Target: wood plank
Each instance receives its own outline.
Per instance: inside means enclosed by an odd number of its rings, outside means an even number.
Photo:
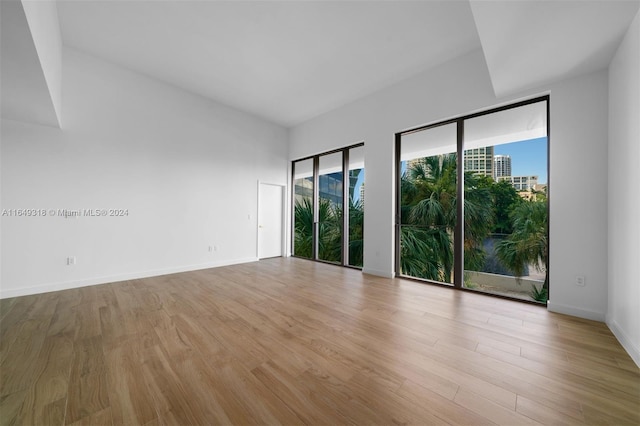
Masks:
[[[474,412],[455,403],[453,400],[458,389],[450,399],[443,397],[438,393],[433,392],[427,388],[415,383],[411,380],[407,379],[398,391],[398,395],[407,400],[407,403],[413,406],[426,406],[434,415],[450,424],[479,425],[493,425],[495,423],[483,416],[479,415]]]
[[[73,423],[67,423],[67,425],[76,426],[111,426],[113,423],[113,421],[110,408],[107,408],[100,411],[95,412],[88,416],[84,417]],[[54,424],[53,422],[48,424]]]
[[[20,330],[17,337],[7,350],[0,371],[0,395],[7,395],[18,391],[27,389],[34,383],[37,376],[44,367],[38,361],[39,354],[46,337],[46,333],[51,319],[30,319],[21,323]]]
[[[333,411],[327,410],[320,410],[311,400],[303,389],[296,383],[296,378],[290,375],[288,371],[272,361],[268,361],[252,370],[252,374],[275,394],[282,401],[286,402],[303,423],[308,424],[334,424],[340,421],[340,417],[336,416]]]
[[[145,350],[145,360],[143,366],[143,375],[150,394],[159,410],[160,419],[166,419],[177,424],[205,424],[211,416],[208,410],[209,406],[198,404],[197,400],[192,397],[191,382],[194,378],[190,375],[182,380],[176,370],[177,365],[184,363],[182,356],[171,365],[165,353],[158,345]]]
[[[21,418],[23,424],[43,424],[60,423],[64,420],[65,406],[66,399],[69,392],[69,373],[71,366],[73,348],[72,341],[68,336],[60,335],[45,337],[42,348],[38,356],[36,377],[34,382],[25,395],[24,402],[21,408]]]
[[[110,407],[108,394],[107,371],[101,336],[95,336],[75,342],[74,355],[69,378],[69,388],[67,400],[66,423],[74,423],[91,416]]]
[[[542,404],[531,399],[519,395],[517,399],[516,411],[542,424],[566,425],[568,426],[572,425],[585,424],[584,419],[584,415],[580,412],[580,416],[571,416],[564,413],[563,411],[552,408],[550,408],[548,404]]]
[[[23,413],[21,409],[24,403],[27,390],[23,390],[12,394],[2,395],[0,397],[0,425],[15,425],[22,424],[21,413]]]
[[[149,394],[149,390],[145,381],[142,369],[143,363],[139,341],[135,340],[128,340],[115,347],[110,348],[104,352],[107,374],[107,389],[112,418],[114,425],[144,424],[157,419],[157,414],[153,400]]]
[[[542,424],[526,416],[498,405],[480,395],[474,393],[461,388],[456,395],[454,401],[463,407],[474,412],[479,415],[497,424],[512,425],[539,425]]]
[[[48,293],[0,301],[0,424],[141,424],[441,424],[640,424],[640,371],[604,324],[548,312],[542,307],[403,280],[369,276],[356,270],[291,258],[277,258],[252,263]]]

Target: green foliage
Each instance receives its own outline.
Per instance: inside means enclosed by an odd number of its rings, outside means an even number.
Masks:
[[[453,234],[456,223],[457,193],[456,182],[457,162],[455,153],[424,158],[410,166],[401,178],[401,223],[408,226],[401,226],[401,248],[400,265],[402,274],[445,282],[452,282],[453,261]],[[472,173],[465,173],[465,194],[464,198],[465,226],[465,268],[478,268],[484,263],[484,251],[481,245],[489,233],[493,222],[492,202],[490,190],[481,181],[482,177]]]
[[[532,289],[531,290],[530,295],[534,300],[539,302],[546,303],[548,299],[548,290],[543,286],[539,288],[534,285],[532,285]]]
[[[526,201],[519,204],[512,212],[510,216],[512,221],[513,231],[508,237],[498,243],[496,247],[496,252],[501,262],[515,273],[518,278],[524,275],[525,268],[529,265],[533,265],[538,271],[545,271],[545,281],[543,285],[543,290],[548,291],[548,234],[547,205],[546,201]]]
[[[494,226],[492,232],[500,234],[509,234],[513,231],[512,222],[509,215],[518,205],[524,202],[510,182],[504,180],[493,184],[489,187],[493,200],[493,207],[495,218]]]
[[[350,198],[349,213],[349,264],[353,266],[363,267],[363,237],[364,215],[364,207],[360,199],[354,203],[353,198]]]
[[[465,271],[464,274],[464,288],[470,289],[474,289],[478,288],[478,285],[474,282],[472,281],[469,273]]]
[[[332,203],[326,199],[320,199],[318,207],[319,218],[318,231],[318,258],[324,260],[332,262],[341,262],[342,256],[342,225],[343,219],[341,207]],[[312,258],[313,248],[313,205],[310,198],[305,198],[301,201],[296,200],[294,211],[295,220],[294,231],[294,255],[307,258]],[[363,227],[364,215],[362,203],[350,201],[350,231],[349,264],[355,266],[363,266]]]
[[[470,270],[478,270],[484,265],[485,257],[485,251],[483,245],[484,240],[488,237],[492,229],[495,215],[493,208],[493,201],[490,189],[484,186],[483,181],[488,178],[472,173],[465,173],[464,178],[465,182],[464,203],[464,268]]]
[[[492,178],[468,172],[464,174],[464,270],[482,270],[486,255],[484,241],[494,232],[508,235],[495,246],[498,260],[518,277],[524,276],[529,265],[546,272],[544,285],[539,289],[535,285],[530,294],[538,301],[546,300],[548,293],[548,230],[546,197],[544,193],[537,194],[537,201],[524,201],[508,181],[494,182]],[[456,224],[457,193],[457,157],[454,153],[424,158],[408,167],[401,179],[400,271],[405,275],[451,283],[453,279],[454,256],[453,237]],[[322,198],[319,202],[318,257],[323,260],[341,263],[342,231],[342,208]],[[294,255],[311,258],[313,250],[313,206],[309,197],[295,203]],[[354,202],[351,195],[349,202],[349,265],[359,266],[363,265],[363,238],[364,210],[361,201]]]
[[[343,219],[341,207],[336,205],[325,199],[319,199],[319,221],[318,230],[319,234],[318,241],[318,258],[322,260],[333,262],[341,262],[342,256],[342,227]]]
[[[452,246],[452,237],[445,227],[433,228],[427,228],[407,226],[402,226],[401,231],[400,258],[402,274],[445,282],[451,282],[451,275],[454,262]]]
[[[297,256],[308,258],[312,258],[313,238],[313,208],[311,198],[304,198],[301,202],[297,200],[296,201],[294,209],[295,220],[294,229],[294,241],[293,254]]]
[[[530,265],[542,270],[548,270],[548,253],[546,197],[540,196],[533,202],[523,200],[509,182],[503,181],[497,183],[490,177],[469,173],[464,173],[464,270],[483,270],[486,254],[484,243],[491,233],[507,234],[506,238],[496,245],[497,256],[501,263],[518,277],[523,276]],[[413,162],[403,174],[401,184],[401,217],[400,268],[402,273],[411,276],[445,282],[452,282],[453,260],[453,237],[456,220],[456,154],[449,154],[429,157]],[[538,293],[541,299],[547,291],[548,283],[546,278],[543,287]]]

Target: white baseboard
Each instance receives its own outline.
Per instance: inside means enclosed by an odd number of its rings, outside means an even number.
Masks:
[[[568,305],[556,304],[549,300],[547,303],[547,308],[549,311],[573,316],[596,321],[605,322],[605,314],[601,312],[592,311]]]
[[[640,368],[640,348],[636,342],[635,344],[632,340],[617,323],[616,321],[607,316],[606,323],[611,331],[636,364]]]
[[[235,259],[224,261],[210,262],[199,264],[145,271],[90,278],[80,280],[51,283],[46,284],[7,290],[0,289],[0,299],[30,295],[50,292],[89,286],[150,277],[212,268],[259,261],[257,257],[250,257],[248,258]]]
[[[368,268],[365,268],[361,271],[365,274],[368,274],[382,277],[387,278],[394,278],[395,274],[392,272],[377,270]]]

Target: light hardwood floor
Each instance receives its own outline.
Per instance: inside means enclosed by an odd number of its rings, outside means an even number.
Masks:
[[[398,279],[373,277],[354,270],[297,259],[278,258],[248,264],[82,288],[0,301],[0,423],[5,424],[270,424],[465,424],[472,425],[495,424],[640,424],[640,371],[604,324],[551,313],[540,307]]]

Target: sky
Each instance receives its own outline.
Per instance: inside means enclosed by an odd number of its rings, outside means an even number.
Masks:
[[[547,166],[547,137],[533,139],[494,146],[494,155],[511,155],[512,176],[538,175],[538,184],[546,184],[548,181]],[[356,184],[356,189],[354,192],[354,199],[359,200],[359,189],[364,180],[365,174],[361,173]],[[406,168],[406,162],[402,162],[402,173]]]
[[[533,175],[538,175],[538,183],[543,184],[547,184],[547,137],[528,140],[494,146],[494,155],[511,155],[512,176]]]
[[[360,198],[360,188],[363,183],[364,183],[365,179],[365,171],[363,168],[359,175],[355,185],[354,194],[354,201],[358,201]],[[365,192],[366,190],[366,184],[365,186]],[[366,199],[366,194],[365,197]]]

